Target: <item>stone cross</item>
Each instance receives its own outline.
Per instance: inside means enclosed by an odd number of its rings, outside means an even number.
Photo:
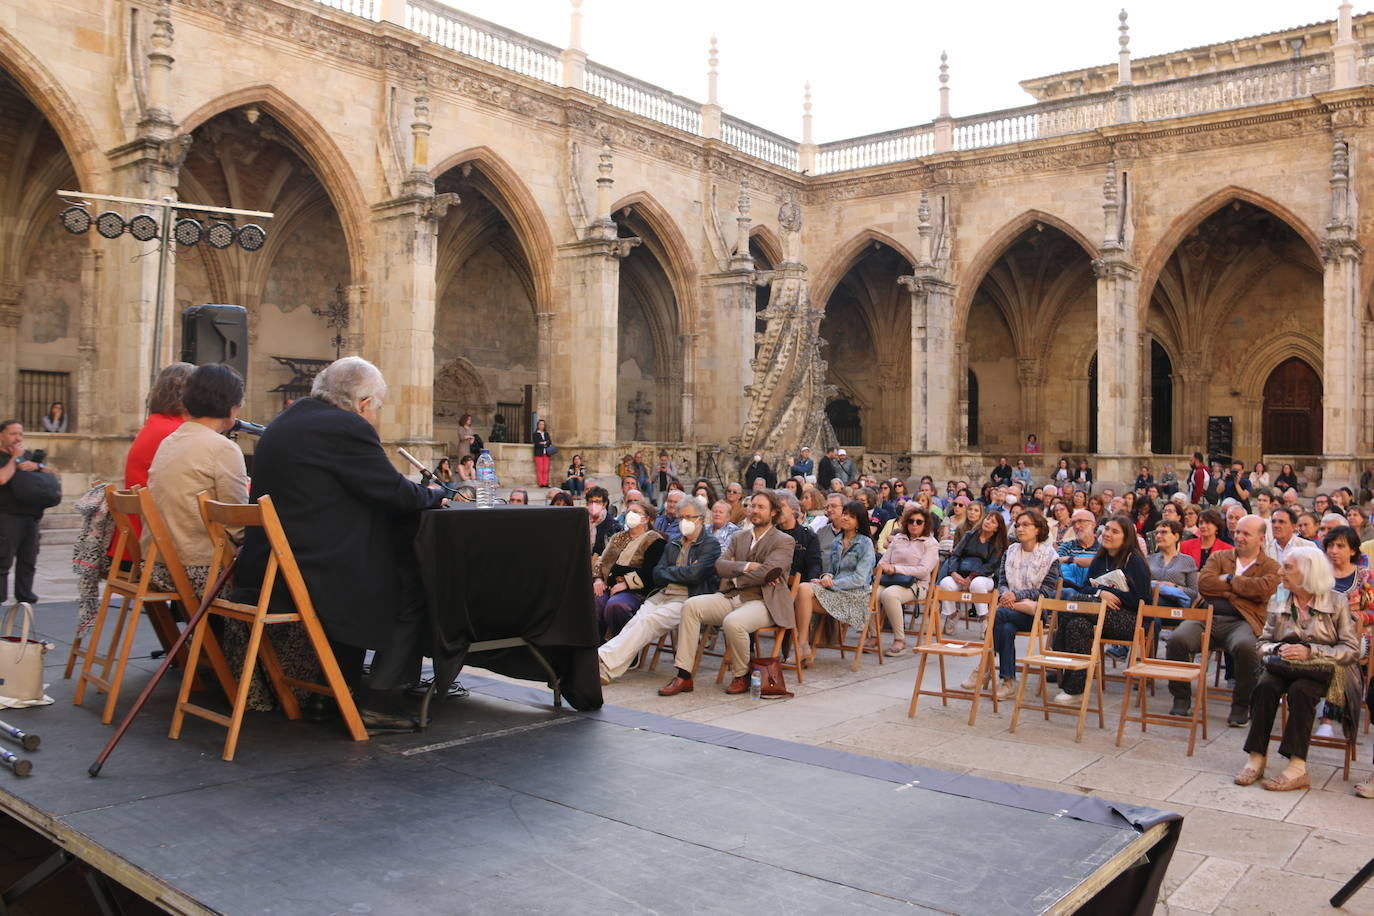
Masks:
[[[644,438],[643,425],[644,417],[652,414],[651,403],[644,398],[643,392],[639,392],[633,400],[629,402],[628,409],[634,416],[634,439],[638,441]]]

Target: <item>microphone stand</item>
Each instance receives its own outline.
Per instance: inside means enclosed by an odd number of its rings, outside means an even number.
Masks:
[[[462,499],[457,487],[438,479],[428,468],[404,448],[398,448],[398,452],[403,459],[420,471],[422,478],[422,483],[426,485],[433,484],[444,490],[449,497],[455,499]]]

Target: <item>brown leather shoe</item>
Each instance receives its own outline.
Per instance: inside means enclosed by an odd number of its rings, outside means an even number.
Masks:
[[[750,675],[741,675],[732,679],[725,692],[728,694],[735,695],[743,694],[749,691],[750,687]]]
[[[679,677],[675,677],[657,692],[661,696],[674,696],[681,693],[689,692],[693,692],[694,688],[694,684],[693,679],[689,678],[684,679]]]

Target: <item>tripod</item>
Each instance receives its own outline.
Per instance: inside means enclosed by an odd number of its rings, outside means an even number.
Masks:
[[[717,484],[718,492],[723,493],[726,485],[720,470],[716,456],[720,450],[719,446],[709,449],[700,476]]]

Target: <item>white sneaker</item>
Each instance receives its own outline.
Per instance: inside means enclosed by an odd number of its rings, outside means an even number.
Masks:
[[[1327,738],[1334,737],[1334,729],[1332,723],[1328,722],[1322,722],[1316,729],[1314,733],[1315,737]]]
[[[1016,678],[1006,678],[1001,680],[997,688],[996,695],[999,700],[1007,700],[1013,698],[1017,692],[1018,682]]]
[[[1052,698],[1052,702],[1059,705],[1078,705],[1081,701],[1081,695],[1071,695],[1065,692],[1060,691]]]

